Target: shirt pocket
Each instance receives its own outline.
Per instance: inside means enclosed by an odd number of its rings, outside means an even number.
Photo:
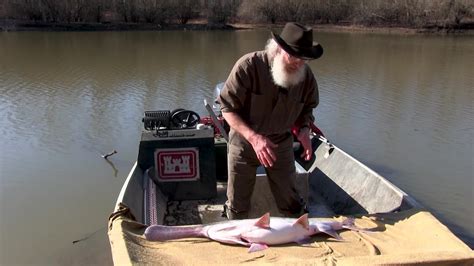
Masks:
[[[249,126],[253,129],[258,132],[263,132],[267,130],[269,118],[268,115],[272,112],[271,101],[268,95],[252,93],[251,96],[249,118]]]

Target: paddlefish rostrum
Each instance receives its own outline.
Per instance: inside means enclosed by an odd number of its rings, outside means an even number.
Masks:
[[[248,252],[253,252],[267,249],[269,245],[274,245],[290,243],[306,244],[310,243],[310,237],[319,233],[324,233],[338,240],[342,240],[337,231],[343,229],[348,229],[358,231],[365,230],[354,226],[354,218],[348,218],[341,222],[337,221],[323,221],[309,220],[307,214],[302,215],[299,219],[274,217],[270,218],[270,214],[267,213],[258,219],[233,220],[205,225],[172,226],[158,225],[151,225],[146,229],[144,234],[146,239],[152,241],[163,241],[193,237],[202,237],[223,243],[230,244],[236,244],[250,247]]]

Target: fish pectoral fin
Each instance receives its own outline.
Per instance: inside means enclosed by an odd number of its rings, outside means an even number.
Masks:
[[[249,249],[248,248],[248,253],[250,253],[264,250],[268,248],[269,247],[265,244],[253,243],[251,243],[251,245]]]
[[[255,226],[262,228],[270,229],[270,213],[266,212],[268,213],[265,214],[261,217],[258,220],[255,224]]]
[[[336,231],[331,228],[324,228],[324,229],[320,231],[324,233],[325,233],[334,238],[340,241],[343,241],[343,239]]]

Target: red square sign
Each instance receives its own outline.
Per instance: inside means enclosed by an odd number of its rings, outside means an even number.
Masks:
[[[155,149],[155,163],[156,175],[159,181],[193,181],[199,179],[199,153],[197,148],[174,148],[170,149]]]

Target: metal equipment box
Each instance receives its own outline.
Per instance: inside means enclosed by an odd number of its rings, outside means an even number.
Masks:
[[[207,199],[215,197],[217,192],[216,187],[216,171],[214,137],[214,129],[205,127],[200,129],[191,128],[185,129],[174,129],[144,130],[142,133],[138,157],[138,165],[143,169],[148,169],[148,174],[154,181],[164,194],[173,200],[192,200]]]

